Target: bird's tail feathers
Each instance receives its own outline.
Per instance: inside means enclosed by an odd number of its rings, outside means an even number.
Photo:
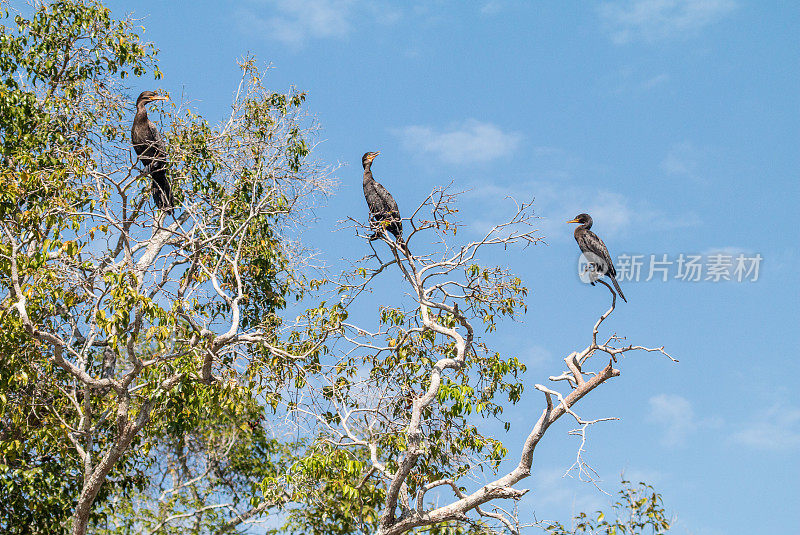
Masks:
[[[166,175],[166,170],[162,168],[151,172],[152,182],[151,186],[153,198],[157,208],[165,212],[169,215],[172,214],[174,206],[174,198],[168,181]]]
[[[627,303],[627,301],[620,287],[617,282],[617,281],[614,275],[609,275],[616,290],[620,297]]]

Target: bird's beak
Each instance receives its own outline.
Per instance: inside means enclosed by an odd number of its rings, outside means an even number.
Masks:
[[[157,95],[152,97],[148,100],[153,101],[166,101],[170,99],[168,98],[170,97]]]
[[[567,221],[567,223],[578,223],[580,222],[576,219],[571,220]]]

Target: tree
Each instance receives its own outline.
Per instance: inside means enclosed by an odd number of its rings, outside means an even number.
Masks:
[[[159,110],[168,149],[168,173],[179,204],[171,217],[150,205],[149,178],[137,164],[128,137],[132,113],[128,75],[160,77],[154,46],[142,42],[130,19],[118,21],[96,0],[60,0],[13,14],[7,9],[0,39],[0,136],[2,140],[0,207],[0,422],[0,496],[9,507],[0,514],[0,526],[8,533],[23,533],[35,518],[34,533],[141,532],[225,533],[244,530],[249,522],[279,510],[285,533],[481,533],[498,527],[516,534],[520,522],[501,505],[526,493],[515,485],[531,473],[534,449],[553,422],[568,414],[583,433],[598,420],[583,420],[573,409],[579,400],[619,373],[612,362],[619,354],[663,349],[626,345],[615,335],[599,338],[599,330],[614,309],[615,300],[595,324],[586,347],[565,357],[566,370],[550,379],[565,384],[566,394],[538,384],[544,406],[522,449],[518,466],[506,474],[497,472],[508,448],[486,429],[487,418],[501,418],[505,407],[523,400],[522,362],[491,349],[491,337],[498,321],[525,313],[527,287],[507,269],[479,263],[485,248],[537,244],[530,204],[514,205],[511,217],[477,240],[460,244],[455,195],[437,188],[407,219],[407,250],[383,236],[389,254],[364,256],[337,279],[313,281],[299,268],[304,254],[290,233],[317,197],[330,191],[329,171],[310,160],[315,123],[303,113],[304,93],[270,91],[253,59],[241,61],[242,77],[228,117],[216,127],[192,110],[175,105]],[[383,306],[372,326],[349,320],[349,312],[388,274],[400,274],[411,299]],[[354,222],[365,243],[372,232],[368,223]],[[303,300],[301,314],[285,312],[291,299]],[[469,484],[469,477],[484,478],[484,485]]]
[[[149,178],[137,166],[128,138],[132,111],[124,80],[150,72],[159,79],[154,46],[142,43],[129,18],[117,22],[98,1],[63,0],[33,6],[30,13],[3,11],[7,24],[0,34],[0,126],[3,188],[0,194],[0,285],[3,289],[1,342],[5,356],[0,373],[3,426],[0,437],[5,493],[36,502],[39,491],[56,479],[71,494],[78,477],[78,495],[53,501],[51,493],[29,510],[40,520],[71,511],[72,533],[85,534],[97,499],[106,497],[110,479],[130,489],[148,484],[146,433],[179,432],[182,424],[194,429],[209,403],[240,408],[255,397],[266,399],[292,377],[295,368],[312,363],[326,335],[329,318],[319,314],[306,316],[307,325],[285,326],[278,313],[291,296],[301,296],[311,282],[294,272],[293,259],[297,252],[284,231],[301,214],[307,200],[328,191],[327,173],[307,160],[314,124],[303,114],[304,93],[269,91],[253,59],[241,62],[243,76],[227,120],[215,127],[189,109],[162,109],[169,152],[170,177],[182,203],[173,220],[149,206]],[[1,519],[6,529],[26,529],[24,508],[16,508]],[[55,530],[42,523],[36,529]]]
[[[548,533],[555,535],[576,535],[580,534],[607,535],[642,535],[646,534],[661,535],[668,532],[670,528],[670,521],[663,506],[663,501],[661,495],[655,492],[652,486],[641,481],[636,487],[629,481],[622,479],[622,487],[618,492],[618,500],[611,505],[615,517],[613,521],[608,520],[606,512],[598,511],[592,517],[583,511],[574,517],[571,528],[567,528],[560,523],[542,523],[541,527]]]
[[[599,339],[600,328],[613,311],[617,300],[611,288],[612,306],[595,322],[587,346],[565,357],[566,370],[549,378],[568,387],[567,395],[539,384],[534,387],[544,395],[544,405],[523,446],[517,467],[506,473],[496,473],[500,462],[509,453],[501,442],[484,431],[487,418],[500,418],[506,403],[518,403],[524,394],[519,377],[526,369],[515,357],[504,358],[490,347],[488,340],[500,319],[524,313],[527,290],[520,279],[501,267],[481,266],[477,260],[485,248],[538,244],[531,204],[515,204],[512,218],[491,228],[480,240],[453,244],[458,234],[456,195],[437,189],[406,219],[413,230],[406,239],[407,251],[383,234],[392,256],[384,260],[376,253],[360,259],[338,284],[342,302],[351,309],[378,278],[393,270],[400,271],[411,305],[382,307],[377,328],[364,327],[343,321],[340,348],[322,362],[322,379],[311,381],[301,403],[291,406],[309,434],[332,451],[344,452],[349,459],[340,481],[341,494],[355,503],[362,496],[371,504],[378,493],[380,514],[363,523],[362,531],[393,535],[417,529],[459,525],[481,530],[495,526],[517,534],[520,521],[498,504],[502,500],[518,500],[528,491],[515,486],[531,473],[534,450],[552,424],[566,414],[577,422],[582,439],[591,425],[611,418],[586,420],[573,411],[576,403],[620,372],[615,366],[617,357],[632,350],[665,353],[663,347],[653,348],[627,344],[615,334]],[[361,238],[369,238],[369,226],[353,220]],[[578,472],[585,475],[587,468],[581,457],[582,441],[576,463]],[[484,479],[484,483],[467,488],[468,477]],[[609,359],[595,368],[591,367],[603,354]],[[436,493],[436,504],[427,497]]]

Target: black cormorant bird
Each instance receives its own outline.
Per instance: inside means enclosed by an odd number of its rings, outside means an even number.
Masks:
[[[375,226],[379,226],[393,234],[400,250],[407,250],[402,237],[402,223],[397,203],[387,190],[372,177],[371,164],[380,152],[366,152],[362,158],[362,165],[364,169],[363,182],[363,190],[370,214],[370,219]],[[375,239],[379,236],[377,231],[369,239]]]
[[[131,129],[131,138],[136,154],[152,178],[152,192],[154,201],[157,207],[169,214],[173,211],[174,201],[170,185],[166,175],[167,166],[166,153],[166,146],[162,137],[153,122],[149,120],[146,109],[146,105],[151,102],[161,100],[168,100],[167,96],[160,96],[151,91],[144,91],[139,96],[136,103],[137,110]]]
[[[616,271],[613,265],[611,257],[605,244],[597,235],[590,230],[593,224],[592,218],[587,213],[581,213],[567,223],[577,223],[581,224],[574,230],[574,236],[577,243],[589,262],[593,265],[598,277],[606,274],[611,280],[616,290],[622,299],[627,302],[616,280]],[[596,283],[591,282],[592,286]]]

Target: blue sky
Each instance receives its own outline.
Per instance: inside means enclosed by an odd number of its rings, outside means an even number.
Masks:
[[[294,85],[309,92],[309,107],[323,126],[316,158],[337,165],[340,184],[303,237],[330,267],[340,266],[343,253],[358,258],[370,250],[349,231],[331,232],[338,220],[351,216],[366,219],[359,159],[367,150],[382,150],[372,170],[393,194],[403,211],[417,206],[432,188],[450,183],[464,191],[460,214],[469,234],[509,213],[505,194],[534,202],[547,245],[482,258],[518,272],[532,291],[524,321],[503,326],[490,343],[527,363],[525,401],[507,413],[515,426],[505,440],[514,463],[527,426],[543,402],[532,386],[561,371],[564,355],[585,345],[594,319],[606,307],[606,290],[581,284],[576,273],[578,250],[566,220],[587,210],[613,255],[660,255],[761,254],[758,282],[693,282],[671,279],[621,283],[627,297],[607,325],[635,343],[665,346],[680,364],[646,353],[624,358],[622,375],[582,402],[579,413],[588,418],[615,416],[622,420],[596,425],[589,435],[588,458],[612,493],[620,473],[655,484],[678,517],[675,532],[695,535],[789,533],[800,529],[796,506],[800,501],[800,397],[793,385],[800,372],[796,351],[800,298],[797,217],[800,133],[800,4],[725,0],[659,0],[531,3],[499,0],[479,2],[371,2],[364,0],[240,0],[228,2],[108,2],[117,17],[133,10],[161,51],[162,87],[176,97],[183,93],[206,118],[221,120],[239,80],[235,60],[249,52],[274,66],[268,81],[275,90]],[[607,498],[591,486],[560,477],[573,461],[578,444],[563,421],[537,449],[533,477],[523,483],[532,490],[519,507],[542,518],[568,519],[570,513],[602,506]],[[372,305],[401,297],[401,291],[387,283]],[[131,92],[153,88],[148,79]]]

